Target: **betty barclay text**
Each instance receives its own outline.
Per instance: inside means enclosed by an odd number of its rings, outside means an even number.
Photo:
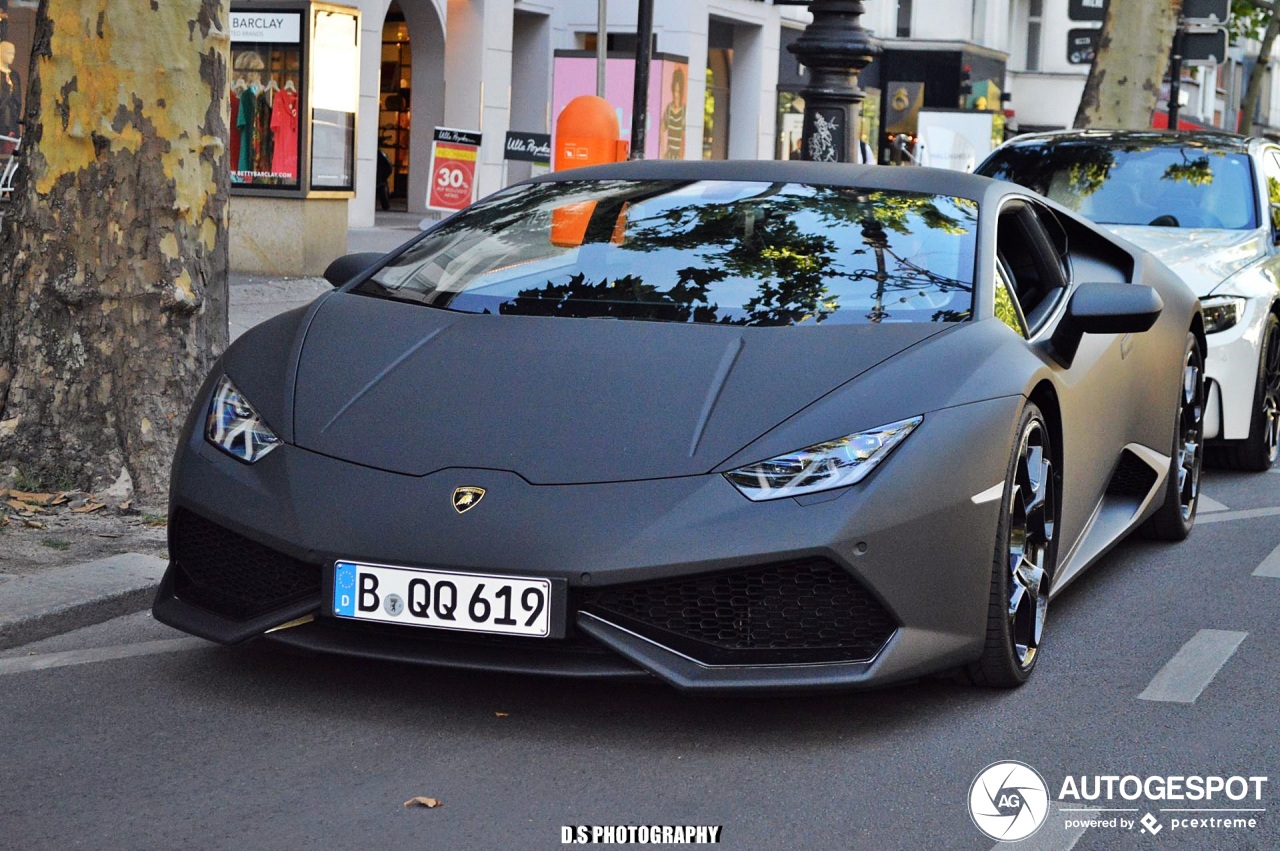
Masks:
[[[278,29],[284,27],[284,19],[280,17],[268,17],[237,15],[232,15],[232,29]]]

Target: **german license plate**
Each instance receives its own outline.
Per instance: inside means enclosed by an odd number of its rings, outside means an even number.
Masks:
[[[553,611],[552,581],[544,579],[404,568],[340,561],[335,564],[333,609],[336,616],[354,619],[473,632],[541,637],[550,637]]]

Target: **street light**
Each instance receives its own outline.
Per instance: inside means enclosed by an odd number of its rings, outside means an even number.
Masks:
[[[801,159],[816,161],[855,162],[860,140],[859,129],[862,103],[867,95],[857,86],[856,77],[880,52],[880,46],[860,25],[859,21],[865,10],[862,0],[813,0],[807,4],[814,19],[798,39],[786,48],[809,70],[810,82],[801,92],[805,102]]]

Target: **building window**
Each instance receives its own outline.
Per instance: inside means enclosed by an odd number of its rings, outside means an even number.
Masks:
[[[912,0],[899,0],[898,7],[897,23],[896,34],[898,38],[911,38]]]
[[[1041,50],[1042,12],[1043,0],[1029,0],[1026,43],[1026,71],[1041,71]]]

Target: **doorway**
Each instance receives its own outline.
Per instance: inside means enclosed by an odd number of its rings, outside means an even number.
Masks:
[[[385,155],[390,166],[390,174],[386,178],[386,196],[380,190],[378,200],[383,209],[407,210],[410,165],[412,60],[408,27],[399,3],[392,0],[383,25],[380,71],[378,137],[378,147],[381,154]],[[386,175],[387,163],[380,161],[378,175],[380,180]]]

